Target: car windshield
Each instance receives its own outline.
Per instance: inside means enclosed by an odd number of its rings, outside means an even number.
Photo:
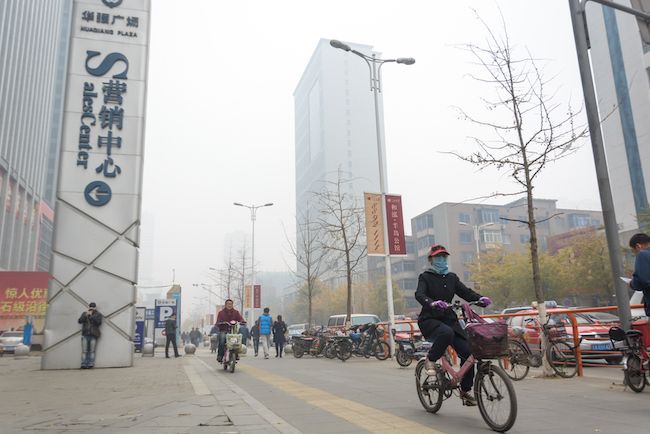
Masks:
[[[352,317],[352,322],[351,320],[352,325],[358,325],[370,323],[374,323],[378,322],[376,316],[372,315],[364,315],[360,316]]]
[[[618,316],[610,313],[608,312],[591,312],[586,314],[592,319],[599,322],[608,322],[606,323],[615,322],[617,323],[621,321],[620,320]]]
[[[549,324],[556,324],[560,322],[563,322],[570,325],[570,321],[568,315],[563,313],[564,314],[551,314]],[[593,322],[588,317],[581,314],[575,314],[577,324],[579,325],[592,324]]]

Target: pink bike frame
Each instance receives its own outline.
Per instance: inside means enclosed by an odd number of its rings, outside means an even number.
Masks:
[[[451,378],[451,386],[453,387],[457,386],[464,377],[469,370],[473,367],[476,361],[473,355],[469,355],[471,356],[463,363],[458,372],[454,369],[445,356],[441,357],[439,360],[443,369],[448,373]]]

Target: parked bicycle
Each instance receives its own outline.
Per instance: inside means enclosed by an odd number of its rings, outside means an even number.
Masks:
[[[292,340],[293,357],[300,358],[306,353],[311,355],[317,357],[322,355],[327,343],[327,338],[322,329],[320,330],[313,330],[308,332],[304,332],[302,336],[295,336]]]
[[[505,432],[514,425],[517,414],[517,400],[512,382],[502,369],[492,363],[490,359],[498,358],[507,353],[507,325],[503,323],[488,323],[472,310],[470,306],[478,303],[462,304],[458,301],[452,306],[458,315],[462,315],[472,354],[456,372],[445,356],[436,363],[436,375],[429,376],[425,368],[425,357],[419,361],[415,371],[417,395],[425,410],[432,413],[438,412],[444,400],[452,396],[455,392],[460,397],[459,385],[462,379],[476,363],[478,367],[474,382],[474,393],[482,418],[493,431]]]
[[[529,333],[526,328],[514,326],[512,330],[513,338],[508,341],[508,356],[498,360],[499,365],[511,379],[517,381],[526,377],[531,367],[542,367],[542,342],[540,338],[532,349],[526,337]],[[548,344],[545,353],[551,367],[556,374],[565,378],[572,378],[577,373],[577,363],[576,348],[573,344],[572,338],[566,331],[567,324],[563,322],[551,324],[547,322],[541,329],[542,335],[546,337]],[[537,322],[533,317],[525,320],[530,323]]]
[[[610,338],[615,349],[619,349],[623,353],[624,377],[624,383],[628,386],[635,392],[639,393],[643,391],[646,385],[650,383],[649,372],[650,356],[644,347],[642,339],[642,333],[637,330],[630,330],[626,331],[618,327],[612,327],[609,331]]]

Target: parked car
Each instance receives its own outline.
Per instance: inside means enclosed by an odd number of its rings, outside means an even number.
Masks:
[[[351,314],[351,324],[352,326],[365,324],[370,323],[379,323],[380,321],[379,316],[372,314]],[[327,327],[330,328],[339,328],[343,327],[345,323],[346,315],[344,314],[337,315],[332,315],[329,317]]]
[[[307,329],[308,324],[306,323],[303,323],[299,324],[292,324],[287,327],[288,341],[289,342],[291,342],[294,337],[302,336],[303,334]]]
[[[22,344],[23,340],[23,331],[4,331],[0,336],[0,349],[2,352],[13,353],[17,345]]]
[[[604,354],[592,353],[592,351],[612,351],[613,347],[609,335],[609,330],[612,325],[610,322],[606,324],[597,322],[584,313],[575,313],[578,330],[582,339],[580,345],[583,359],[604,359],[610,364],[620,364],[622,360],[620,353]],[[539,344],[540,334],[539,329],[538,314],[537,310],[519,311],[528,315],[522,316],[508,317],[507,322],[510,328],[514,326],[522,327],[526,329],[526,339],[530,345],[534,347]],[[558,324],[561,322],[567,325],[565,327],[568,337],[572,340],[573,332],[572,327],[567,314],[563,313],[551,313],[549,324]]]
[[[609,312],[585,312],[584,314],[596,323],[607,324],[620,324],[620,318],[616,315]]]
[[[531,310],[533,306],[519,306],[517,307],[511,307],[503,309],[501,313],[504,314],[512,314],[526,310]],[[555,300],[548,300],[544,302],[547,309],[554,308],[565,308],[565,306],[559,306]]]

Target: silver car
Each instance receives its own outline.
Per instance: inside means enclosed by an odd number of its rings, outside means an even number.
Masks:
[[[22,344],[23,340],[23,331],[4,331],[0,336],[0,351],[9,353],[13,353],[17,345]]]

